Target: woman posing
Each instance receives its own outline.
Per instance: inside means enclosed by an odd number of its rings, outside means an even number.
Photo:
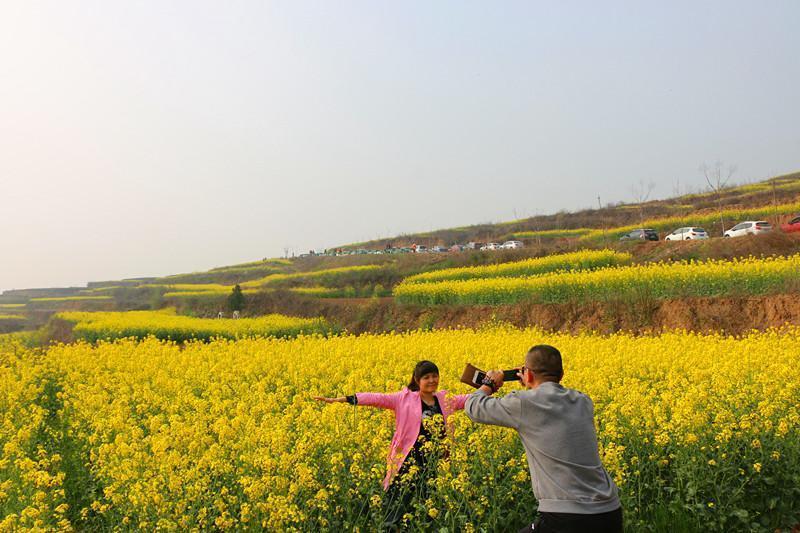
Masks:
[[[329,403],[349,403],[353,405],[378,407],[393,410],[395,414],[395,433],[391,443],[387,463],[387,473],[382,486],[387,493],[384,499],[385,528],[397,529],[415,494],[425,496],[428,477],[435,475],[435,448],[430,444],[442,441],[449,415],[463,408],[468,395],[458,395],[446,399],[447,390],[438,391],[439,371],[437,366],[429,361],[420,361],[414,369],[410,383],[399,392],[386,394],[378,393],[359,393],[349,396],[335,398],[315,397],[315,399]]]

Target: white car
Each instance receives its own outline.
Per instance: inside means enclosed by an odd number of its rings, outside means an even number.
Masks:
[[[416,246],[414,249],[416,253],[427,253],[428,251],[427,247],[424,245],[416,245]]]
[[[514,249],[523,248],[524,244],[520,241],[512,240],[504,242],[501,248],[508,249]]]
[[[772,231],[772,226],[766,221],[745,221],[736,225],[730,229],[724,232],[724,237],[738,237],[750,234],[757,235]]]
[[[683,227],[675,230],[665,237],[665,241],[675,241],[699,239],[708,239],[709,237],[705,229],[698,227]]]
[[[500,244],[496,243],[490,242],[480,248],[480,250],[496,250],[500,248]]]

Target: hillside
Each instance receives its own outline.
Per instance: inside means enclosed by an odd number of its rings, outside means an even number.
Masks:
[[[307,317],[323,316],[349,331],[359,332],[473,325],[497,318],[519,325],[537,324],[552,329],[641,330],[677,327],[708,330],[726,322],[725,330],[745,330],[749,327],[766,328],[800,320],[784,301],[769,295],[748,301],[752,312],[741,314],[742,305],[725,294],[724,314],[715,322],[702,319],[702,310],[712,303],[684,297],[684,303],[650,302],[645,309],[619,301],[549,305],[527,302],[495,308],[475,305],[450,308],[430,308],[399,303],[391,295],[402,281],[427,272],[507,264],[587,250],[604,249],[631,256],[628,263],[645,265],[659,262],[721,260],[748,257],[788,256],[800,252],[799,235],[777,232],[757,237],[679,242],[620,242],[617,236],[638,220],[664,233],[681,225],[717,219],[717,198],[709,194],[695,194],[638,205],[619,205],[573,213],[560,213],[501,224],[449,229],[395,238],[390,244],[396,247],[412,243],[447,244],[475,239],[498,240],[513,236],[525,240],[525,248],[488,251],[468,250],[456,253],[346,253],[342,255],[315,255],[286,259],[269,259],[162,277],[88,282],[86,287],[14,290],[0,294],[0,329],[4,332],[40,328],[58,311],[148,310],[175,307],[183,314],[213,317],[226,310],[226,300],[234,285],[240,284],[248,302],[244,313],[254,316],[276,312]],[[800,210],[800,172],[728,189],[719,200],[729,218],[728,227],[741,215],[761,215],[776,225]],[[386,246],[385,242],[355,244],[350,247]],[[735,313],[753,320],[733,319]]]
[[[605,229],[614,234],[614,228],[636,225],[655,219],[714,213],[720,208],[730,209],[787,204],[797,201],[800,197],[800,171],[789,174],[778,176],[756,183],[728,187],[718,196],[712,192],[682,195],[667,199],[650,201],[641,204],[616,202],[597,209],[586,209],[572,213],[563,211],[556,213],[494,224],[480,224],[463,227],[443,229],[427,232],[400,235],[396,237],[344,245],[336,247],[346,249],[382,249],[388,245],[396,247],[410,246],[415,243],[423,244],[429,247],[438,245],[448,246],[456,243],[502,241],[514,238],[530,243],[554,239],[578,236],[583,229]]]

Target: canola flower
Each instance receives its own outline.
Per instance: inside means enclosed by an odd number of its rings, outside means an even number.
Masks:
[[[355,289],[344,287],[330,287],[312,286],[310,287],[294,287],[286,289],[281,289],[300,295],[319,298],[330,298],[355,297]],[[163,298],[176,299],[185,299],[189,298],[198,299],[211,299],[227,297],[231,293],[232,287],[227,287],[223,290],[190,291],[168,292],[163,294]],[[246,295],[269,292],[273,292],[280,289],[263,288],[259,289],[245,288],[242,292]],[[391,291],[385,291],[387,295],[391,295]]]
[[[185,292],[190,292],[194,293],[203,292],[230,292],[233,286],[211,283],[199,283],[195,284],[187,283],[178,283],[174,284],[157,284],[143,285],[139,287],[163,289],[170,293]]]
[[[178,298],[176,299],[195,298],[202,299],[206,298],[210,299],[215,298],[225,297],[231,294],[234,286],[223,286],[219,289],[212,289],[196,291],[186,290],[165,292],[163,295],[164,298]],[[242,289],[243,294],[254,294],[262,291],[255,289]]]
[[[518,363],[531,344],[546,343],[560,347],[565,359],[565,385],[588,393],[594,401],[600,451],[605,465],[620,487],[628,531],[773,531],[795,525],[800,498],[796,490],[800,467],[800,374],[796,372],[800,327],[736,337],[675,332],[657,336],[548,334],[539,329],[489,328],[338,337],[302,336],[292,339],[256,338],[178,344],[153,338],[53,346],[43,355],[0,345],[0,508],[0,529],[155,530],[373,531],[379,526],[385,458],[393,428],[391,413],[336,404],[321,406],[310,396],[399,390],[418,359],[433,359],[442,371],[441,386],[456,394],[470,390],[457,380],[466,361],[483,368],[503,368]],[[427,501],[415,500],[407,518],[410,527],[456,531],[508,531],[530,520],[534,503],[522,445],[512,430],[473,424],[461,413],[454,415],[448,456],[442,457]]]
[[[353,286],[339,287],[323,287],[319,286],[303,287],[294,287],[288,290],[296,294],[306,296],[318,298],[344,298],[367,297],[380,297],[391,296],[391,289],[385,289],[382,285],[378,284],[367,288],[369,290],[357,289]]]
[[[171,284],[189,284],[202,280],[213,279],[215,275],[223,274],[228,276],[228,274],[242,276],[265,275],[282,272],[293,263],[287,259],[271,259],[214,268],[206,271],[178,274],[163,277],[156,280],[156,283]]]
[[[398,302],[427,305],[448,304],[471,305],[500,305],[526,301],[541,303],[556,303],[570,301],[598,301],[646,295],[657,299],[738,294],[755,295],[795,290],[800,279],[800,253],[789,257],[747,258],[741,259],[639,264],[586,271],[560,272],[529,277],[482,279],[420,283],[403,282],[395,287],[393,294]]]
[[[291,266],[293,262],[289,259],[281,258],[273,258],[271,259],[251,262],[213,268],[208,272],[217,272],[241,270],[256,268],[261,268],[269,266],[282,267]]]
[[[270,336],[281,337],[294,336],[304,333],[327,333],[330,328],[323,318],[303,318],[274,314],[251,318],[229,319],[210,319],[176,315],[173,308],[161,311],[96,312],[64,312],[56,314],[56,318],[74,323],[73,334],[77,339],[93,342],[103,339],[110,339],[131,337],[144,338],[149,336],[181,342],[192,340],[208,340],[214,338],[224,338],[231,339],[255,336]]]
[[[291,291],[301,295],[323,298],[331,298],[344,297],[346,294],[344,288],[325,287],[315,286],[313,287],[298,287],[291,289]]]
[[[85,295],[96,295],[104,293],[113,293],[115,290],[123,288],[123,287],[119,285],[109,286],[97,287],[86,289],[80,290],[78,294]]]
[[[0,340],[0,531],[38,530],[43,531],[61,529],[70,531],[71,525],[66,516],[67,508],[63,483],[65,477],[61,456],[48,445],[48,411],[44,401],[47,396],[45,377],[48,373],[39,365],[35,354],[25,349],[13,335],[1,335]]]
[[[591,228],[576,228],[574,229],[560,229],[529,231],[521,231],[512,233],[504,237],[503,240],[508,239],[549,239],[568,238],[579,237],[593,231]]]
[[[403,280],[404,284],[462,280],[530,276],[559,271],[588,270],[603,267],[626,264],[630,262],[632,256],[627,253],[621,253],[610,250],[584,250],[576,252],[558,254],[512,262],[471,267],[450,268],[426,272],[407,277]]]
[[[290,282],[300,283],[315,282],[325,285],[333,285],[341,282],[355,275],[360,275],[367,272],[377,273],[383,270],[385,266],[379,265],[360,265],[305,272],[301,272],[286,274],[273,274],[256,280],[245,282],[239,285],[244,288],[272,287]]]
[[[98,296],[75,296],[53,297],[41,297],[31,298],[29,302],[69,302],[92,301],[108,301],[112,299],[112,296],[103,295]]]

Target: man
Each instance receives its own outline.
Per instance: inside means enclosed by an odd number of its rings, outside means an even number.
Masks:
[[[563,374],[562,358],[558,349],[548,345],[538,345],[531,348],[518,375],[526,390],[512,392],[500,399],[490,396],[503,385],[503,371],[489,371],[480,388],[467,398],[465,410],[470,419],[476,422],[513,428],[517,430],[525,449],[531,476],[533,491],[539,505],[539,518],[521,531],[572,533],[622,533],[622,512],[616,486],[603,467],[599,455],[593,417],[593,403],[589,397],[575,390],[566,388],[560,384]]]

